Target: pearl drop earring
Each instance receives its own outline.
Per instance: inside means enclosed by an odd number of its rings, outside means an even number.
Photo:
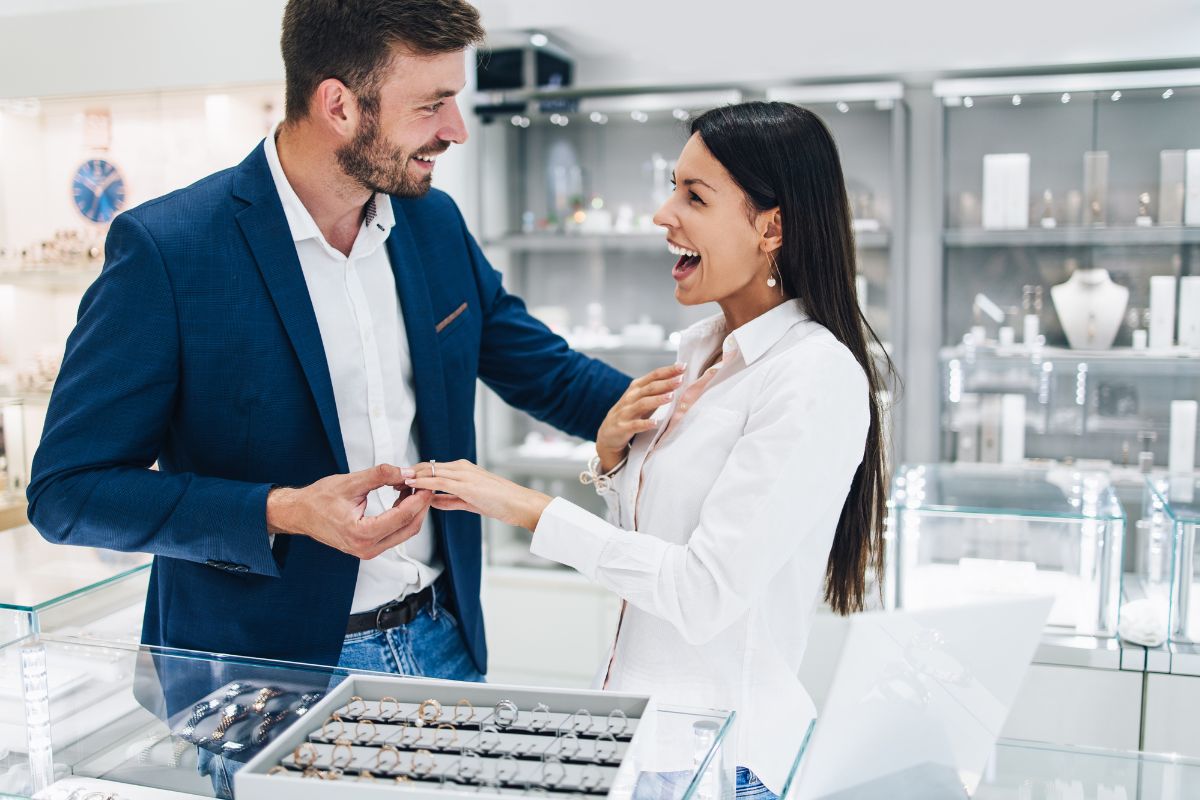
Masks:
[[[766,283],[769,288],[775,288],[777,284],[776,274],[778,274],[778,269],[776,260],[772,254],[767,254],[771,265],[771,271],[768,276]]]

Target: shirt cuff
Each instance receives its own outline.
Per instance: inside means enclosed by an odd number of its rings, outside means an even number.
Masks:
[[[611,528],[609,524],[595,515],[560,497],[555,497],[544,510],[535,529],[530,549],[533,554],[565,565],[575,569],[589,579],[594,579]]]

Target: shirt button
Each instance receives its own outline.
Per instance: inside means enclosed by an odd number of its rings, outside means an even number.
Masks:
[[[685,402],[680,404],[680,409],[685,411],[689,408],[689,404]]]
[[[382,416],[380,407],[376,405],[371,407],[370,411],[371,417],[378,418]]]

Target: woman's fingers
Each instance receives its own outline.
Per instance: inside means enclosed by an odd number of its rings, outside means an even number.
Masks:
[[[638,419],[644,419],[652,414],[660,407],[670,402],[673,396],[669,394],[645,398],[631,405],[628,409],[629,414]]]
[[[630,385],[630,389],[641,389],[654,382],[669,380],[681,376],[687,364],[679,363],[656,369],[634,380]]]
[[[470,513],[481,514],[480,510],[471,504],[453,495],[443,494],[433,496],[431,506],[434,508],[447,511],[465,511]]]

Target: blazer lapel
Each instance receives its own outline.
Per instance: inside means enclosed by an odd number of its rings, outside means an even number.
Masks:
[[[415,387],[419,449],[423,459],[449,460],[453,454],[449,453],[444,372],[436,334],[431,300],[417,246],[402,206],[394,201],[395,224],[387,240],[387,247],[396,284],[410,351]]]
[[[250,204],[236,214],[237,221],[247,241],[302,368],[318,409],[325,434],[341,473],[349,471],[322,339],[291,233],[268,166],[262,144],[240,166],[234,194]]]

